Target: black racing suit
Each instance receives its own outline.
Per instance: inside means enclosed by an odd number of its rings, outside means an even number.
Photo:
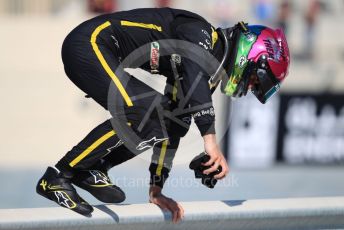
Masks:
[[[159,57],[159,41],[169,39],[187,41],[192,43],[214,55],[218,59],[222,58],[222,43],[213,27],[204,19],[198,15],[187,11],[168,8],[154,9],[147,8],[102,15],[84,22],[74,29],[65,39],[62,49],[62,57],[66,73],[73,83],[106,109],[110,111],[114,118],[108,120],[98,126],[87,135],[81,142],[70,150],[55,166],[62,171],[67,171],[73,174],[78,170],[87,169],[101,165],[107,169],[119,164],[133,157],[137,154],[130,150],[126,144],[130,138],[125,134],[118,132],[114,119],[119,120],[142,140],[137,147],[138,152],[142,152],[154,145],[152,160],[150,168],[151,176],[151,183],[162,187],[172,166],[172,161],[179,144],[180,138],[186,134],[193,118],[202,136],[215,133],[214,125],[215,117],[209,84],[209,77],[198,63],[187,58],[181,57],[178,53]],[[142,57],[147,59],[144,63],[140,63],[140,58],[131,62],[128,67],[138,67],[152,73],[158,73],[166,77],[166,86],[163,96],[143,82],[125,72],[121,64],[134,50],[145,45]],[[159,115],[159,109],[151,105],[155,103],[160,104],[164,111],[171,112],[181,109],[184,111],[173,117]]]

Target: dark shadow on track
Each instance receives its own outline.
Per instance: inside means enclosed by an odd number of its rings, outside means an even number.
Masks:
[[[222,202],[231,207],[242,205],[246,200],[234,200],[230,201],[222,201]]]

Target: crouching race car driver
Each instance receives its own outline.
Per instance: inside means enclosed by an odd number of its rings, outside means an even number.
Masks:
[[[38,193],[64,207],[86,216],[90,216],[93,210],[92,206],[82,199],[75,190],[74,185],[86,190],[99,200],[106,203],[119,203],[125,201],[125,193],[111,181],[108,175],[109,169],[124,162],[153,147],[153,155],[149,169],[151,174],[149,196],[150,202],[171,211],[174,223],[181,220],[185,211],[176,201],[163,195],[162,189],[171,169],[173,159],[181,138],[187,133],[192,119],[194,120],[204,141],[204,150],[207,160],[201,164],[204,168],[200,171],[200,175],[210,175],[214,179],[223,179],[228,172],[228,165],[218,145],[215,135],[215,114],[212,102],[212,94],[219,85],[225,95],[231,97],[241,97],[251,91],[261,103],[266,103],[279,89],[282,82],[287,76],[290,59],[287,42],[282,30],[259,25],[248,25],[241,22],[229,28],[215,28],[202,17],[191,12],[168,8],[148,8],[114,13],[99,16],[84,22],[75,28],[65,39],[62,49],[62,57],[66,74],[74,84],[105,109],[110,111],[112,118],[98,125],[82,140],[61,158],[54,167],[49,167],[39,180],[37,186]],[[136,59],[127,67],[137,67],[166,77],[166,86],[163,96],[148,85],[132,76],[122,68],[122,62],[137,50],[148,55],[148,61],[140,64],[140,58]],[[208,74],[209,69],[203,63],[187,58],[195,51],[194,47],[213,57],[219,62],[212,74]],[[166,55],[162,44],[168,40],[178,41],[170,55]],[[178,51],[178,42],[190,44],[188,50]],[[168,115],[161,116],[161,110]]]

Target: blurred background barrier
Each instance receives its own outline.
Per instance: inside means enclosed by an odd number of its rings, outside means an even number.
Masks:
[[[200,230],[205,229],[209,230],[222,229],[232,230],[237,229],[243,230],[258,229],[279,229],[297,230],[302,229],[306,230],[323,229],[338,229],[344,227],[344,197],[333,197],[329,198],[312,198],[257,200],[220,201],[204,202],[182,202],[181,204],[185,210],[185,218],[180,224],[172,224],[170,213],[164,212],[154,205],[150,204],[114,205],[102,205],[96,206],[91,218],[87,218],[73,212],[60,208],[15,209],[9,210],[0,210],[0,229],[34,229],[38,230],[43,229],[82,229],[86,230],[90,229],[147,229],[151,230],[160,229],[195,229]]]
[[[334,93],[309,93],[283,92],[273,98],[271,102],[266,105],[257,104],[255,97],[251,96],[242,100],[233,101],[231,126],[229,133],[228,153],[231,163],[238,167],[266,167],[271,166],[277,162],[292,164],[311,164],[315,165],[324,164],[336,164],[340,165],[344,163],[344,94]],[[248,139],[250,144],[246,143]]]
[[[48,165],[52,165],[93,128],[109,116],[101,107],[88,98],[69,81],[64,72],[60,56],[62,42],[67,34],[81,22],[102,13],[145,7],[162,7],[167,6],[189,10],[200,14],[216,26],[231,26],[241,20],[254,24],[264,24],[274,27],[283,27],[287,34],[292,57],[289,76],[282,86],[281,93],[264,106],[251,96],[233,101],[230,105],[217,90],[214,100],[217,117],[217,130],[226,129],[218,133],[218,139],[226,143],[224,151],[230,160],[231,172],[228,181],[212,190],[208,190],[195,182],[193,173],[187,168],[190,160],[203,150],[202,141],[194,124],[186,137],[182,141],[174,162],[174,166],[165,192],[180,201],[297,197],[304,196],[333,196],[344,195],[343,143],[344,63],[344,2],[340,0],[323,1],[317,0],[196,0],[163,0],[0,0],[1,53],[0,58],[0,96],[1,108],[0,131],[0,178],[2,185],[0,191],[0,208],[42,207],[55,205],[35,195],[35,183]],[[150,151],[111,170],[110,175],[127,193],[127,203],[147,203]],[[153,76],[144,71],[136,69],[131,73],[138,77],[143,77],[154,87],[163,89],[162,76]],[[80,191],[81,195],[94,204],[98,204],[95,199]],[[226,119],[230,125],[223,123]]]

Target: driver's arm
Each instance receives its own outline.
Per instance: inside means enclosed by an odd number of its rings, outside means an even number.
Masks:
[[[196,108],[192,114],[196,124],[204,140],[204,149],[210,157],[210,159],[205,165],[211,167],[203,172],[207,174],[214,172],[221,166],[223,171],[216,175],[215,176],[216,179],[221,179],[225,177],[228,172],[228,165],[217,143],[215,132],[215,114],[212,102],[211,93],[208,82],[209,80],[209,75],[205,74],[204,69],[199,65],[200,61],[185,58],[182,60],[183,82],[183,88],[184,94],[188,94],[192,95],[188,99],[187,103],[192,108]],[[176,27],[176,33],[178,38],[187,41],[191,42],[210,52],[212,51],[212,38],[210,35],[212,31],[211,25],[205,22],[191,20],[190,22],[186,22]]]

